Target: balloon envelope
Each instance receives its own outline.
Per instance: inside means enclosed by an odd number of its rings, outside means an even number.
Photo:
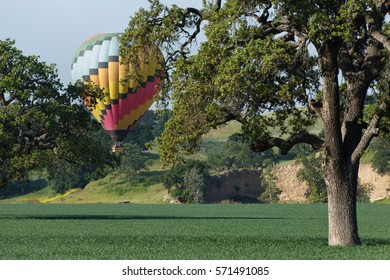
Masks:
[[[133,79],[125,79],[134,68],[131,64],[124,64],[120,63],[121,59],[119,55],[119,33],[103,33],[94,36],[86,40],[78,49],[75,54],[71,69],[72,77],[72,81],[82,80],[87,83],[92,83],[97,85],[102,88],[105,94],[105,99],[97,100],[97,104],[94,108],[89,108],[94,117],[103,125],[104,129],[108,131],[111,137],[121,142],[126,136],[129,130],[133,127],[152,104],[154,97],[158,92],[157,86],[160,81],[158,74],[161,69],[162,54],[157,47],[147,48],[143,51],[140,51],[137,61],[138,70],[141,77],[141,81]]]

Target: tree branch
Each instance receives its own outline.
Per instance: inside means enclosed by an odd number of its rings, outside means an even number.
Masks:
[[[222,1],[223,0],[214,0],[214,8],[216,12],[217,10],[217,12],[221,9]]]
[[[370,34],[372,38],[373,38],[382,44],[383,44],[384,47],[387,48],[388,51],[390,51],[390,39],[386,36],[378,31],[372,31]]]
[[[350,53],[345,44],[340,48],[340,52],[338,57],[340,69],[341,69],[344,75],[348,75],[348,73],[354,73],[357,71],[353,61],[352,55]]]
[[[243,118],[239,112],[234,113],[226,108],[220,108],[221,114],[222,115],[216,118],[214,115],[213,118],[207,121],[211,123],[211,127],[215,129],[222,125],[234,120],[242,124],[247,124],[247,120],[244,117]]]
[[[386,100],[380,105],[379,110],[379,112],[373,117],[367,129],[363,135],[361,140],[356,148],[352,154],[351,159],[352,164],[356,164],[363,154],[368,147],[372,139],[379,134],[379,125],[382,118],[386,115],[390,115],[390,100]]]
[[[62,155],[59,155],[58,158],[63,160],[71,164],[78,166],[84,166],[78,162],[67,157]]]
[[[197,35],[200,34],[202,21],[204,20],[203,16],[200,10],[199,10],[195,8],[190,7],[183,9],[182,19],[175,25],[180,29],[182,33],[185,33],[185,37],[187,37],[187,40],[182,44],[181,44],[180,48],[172,53],[169,53],[168,57],[166,61],[175,61],[176,59],[176,55],[180,55],[185,58],[186,58],[186,54],[185,49],[188,45],[192,43],[194,39],[196,39]],[[187,16],[192,15],[190,14],[194,14],[199,17],[195,24],[195,31],[191,34],[187,31],[183,28],[185,28],[187,24]]]
[[[0,105],[1,107],[5,107],[6,106],[4,93],[0,93]]]
[[[200,33],[201,29],[201,24],[203,20],[203,19],[201,16],[196,23],[196,29],[181,46],[180,49],[180,50],[182,54],[184,53],[184,49],[190,44],[192,43],[192,42],[197,36]]]
[[[272,137],[267,140],[258,142],[251,145],[251,149],[256,152],[261,152],[269,149],[275,147],[279,148],[282,155],[287,154],[290,149],[295,145],[301,143],[305,143],[311,145],[315,149],[323,148],[324,140],[315,135],[306,132],[302,132],[291,136],[285,140],[281,138],[276,137]]]
[[[186,27],[187,22],[186,19],[190,14],[195,14],[201,19],[203,18],[201,13],[198,9],[190,7],[183,9],[183,12],[181,21],[176,24],[177,27],[182,28]]]
[[[309,107],[308,105],[309,110],[313,111],[314,112],[323,120],[322,109],[323,105],[322,101],[319,101],[312,99],[309,102]]]
[[[246,15],[254,17],[259,24],[263,25],[267,23],[268,22],[269,14],[270,16],[269,10],[271,9],[272,5],[272,3],[267,3],[269,4],[264,4],[263,10],[261,14],[259,15],[254,12],[249,13]]]
[[[50,136],[46,133],[34,138],[35,144],[38,148],[42,150],[53,149],[56,145],[56,140],[52,137],[48,137]]]

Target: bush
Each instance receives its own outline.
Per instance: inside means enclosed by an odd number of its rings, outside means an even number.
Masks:
[[[208,170],[208,166],[203,162],[191,160],[184,164],[178,165],[174,167],[164,175],[163,179],[163,183],[172,197],[183,203],[204,203],[204,195],[210,184],[210,175]]]
[[[327,192],[321,165],[321,156],[317,156],[316,153],[312,153],[308,155],[301,154],[298,158],[297,162],[302,164],[302,168],[298,171],[297,176],[299,180],[308,184],[310,190],[309,201],[312,202],[327,202]]]
[[[268,168],[266,168],[263,172],[260,179],[261,179],[261,184],[265,189],[265,191],[261,194],[260,199],[259,199],[261,203],[267,203],[271,204],[279,201],[279,195],[282,191],[276,187],[277,177],[273,174],[272,173],[272,169]]]
[[[55,192],[60,193],[64,193],[70,189],[75,188],[83,188],[93,179],[97,179],[98,176],[96,172],[96,168],[89,166],[82,166],[70,163],[64,160],[57,160],[52,163],[48,169],[49,176],[48,177],[50,184]]]
[[[139,177],[139,172],[143,170],[147,170],[151,162],[148,158],[143,151],[141,146],[133,143],[125,143],[124,146],[124,151],[121,155],[120,153],[121,161],[120,165],[117,171],[119,174],[126,177],[128,181],[136,181]]]
[[[373,192],[374,187],[371,183],[363,184],[359,181],[358,183],[357,194],[357,201],[361,203],[365,203],[370,202],[370,197],[372,190]]]
[[[373,153],[372,163],[371,163],[374,170],[378,173],[383,175],[389,173],[390,171],[390,141],[384,137],[380,137],[371,143],[370,149]]]

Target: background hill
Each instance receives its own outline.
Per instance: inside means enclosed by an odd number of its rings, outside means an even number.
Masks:
[[[101,179],[92,181],[83,188],[73,188],[62,194],[56,193],[45,178],[45,174],[37,172],[32,174],[27,182],[19,182],[10,186],[11,193],[3,192],[3,198],[0,203],[96,203],[128,203],[161,204],[173,202],[161,181],[163,175],[167,172],[161,165],[157,148],[153,146],[151,150],[144,152],[151,164],[146,171],[141,171],[137,180],[130,182],[125,174],[113,172]],[[287,155],[273,168],[273,173],[277,180],[276,184],[281,191],[280,201],[284,203],[303,203],[307,200],[308,185],[298,180],[296,175],[301,166]],[[371,188],[370,197],[372,201],[382,200],[390,195],[390,176],[377,174],[371,166],[372,153],[368,152],[365,156],[359,172],[361,183]],[[206,161],[209,151],[222,151],[230,136],[240,131],[240,123],[232,122],[227,125],[211,132],[204,136],[204,143],[199,153],[195,154],[190,158]],[[321,127],[318,123],[312,130],[321,131]],[[275,129],[275,134],[279,133]]]

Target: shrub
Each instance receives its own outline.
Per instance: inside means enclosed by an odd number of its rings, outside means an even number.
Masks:
[[[261,203],[267,203],[271,204],[279,201],[279,195],[282,191],[276,187],[277,177],[273,174],[272,173],[272,169],[268,168],[266,168],[263,172],[260,178],[261,179],[261,183],[265,190],[261,195],[259,199]]]
[[[198,161],[191,160],[184,164],[178,165],[174,167],[164,175],[162,182],[167,189],[170,195],[176,199],[180,202],[185,203],[202,203],[204,199],[205,190],[206,191],[210,184],[210,175],[208,169],[209,168],[205,163]]]
[[[298,171],[297,176],[299,180],[308,184],[310,191],[309,198],[310,202],[327,202],[327,192],[322,169],[321,164],[321,156],[317,156],[316,153],[312,153],[308,155],[303,155],[303,154],[299,156],[297,162],[302,164],[302,168]]]

